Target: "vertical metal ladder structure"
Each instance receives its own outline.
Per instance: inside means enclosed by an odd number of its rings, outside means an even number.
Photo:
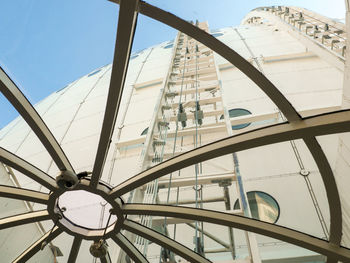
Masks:
[[[162,84],[163,88],[160,92],[157,103],[145,141],[139,162],[140,170],[144,170],[181,153],[200,146],[202,141],[202,135],[211,133],[215,140],[221,138],[214,135],[218,130],[223,138],[232,134],[229,115],[227,110],[224,106],[218,74],[213,51],[202,44],[184,34],[179,32],[174,43],[173,54],[168,73]],[[201,209],[204,203],[223,201],[228,213],[248,216],[246,206],[247,201],[243,188],[242,181],[238,180],[233,168],[231,172],[219,172],[215,174],[203,174],[202,164],[195,164],[193,178],[184,180],[179,176],[173,179],[173,174],[156,180],[137,190],[129,197],[129,201],[147,203],[160,203],[158,192],[160,188],[168,190],[167,200],[162,204],[192,204]],[[232,258],[236,259],[233,230],[228,227],[229,239],[229,244],[212,235],[203,229],[203,223],[199,222],[186,223],[195,230],[194,243],[196,252],[205,256],[204,243],[204,236],[209,238],[224,246],[219,252],[231,252]],[[223,190],[223,196],[209,199],[203,199],[202,186],[208,184],[218,184]],[[232,183],[236,183],[237,195],[242,210],[233,210],[228,188]],[[194,186],[195,198],[187,203],[179,199],[181,187]],[[176,223],[170,223],[163,219],[161,224],[162,233],[175,239]],[[136,247],[146,256],[147,254],[149,241],[134,235],[131,239]],[[251,258],[258,258],[256,250],[257,244],[249,241],[256,237],[246,234],[248,250]],[[160,255],[160,262],[175,262],[174,254],[162,248]],[[138,222],[148,227],[153,227],[154,221],[151,216],[141,216]],[[170,190],[175,188],[177,192],[177,198],[176,202],[171,203],[169,199]],[[209,33],[208,23],[196,23],[196,25]],[[174,238],[168,231],[168,224],[174,224]],[[253,257],[251,248],[252,244],[256,244]],[[121,256],[117,262],[125,262]],[[224,116],[225,122],[221,121]],[[185,140],[187,146],[183,145]],[[232,166],[235,163],[233,158]],[[253,262],[260,262],[260,259]],[[181,171],[176,174],[180,175]]]
[[[170,116],[167,111],[172,108],[169,103],[169,93],[178,73],[177,72],[180,59],[180,50],[182,50],[184,43],[184,34],[179,32],[174,43],[173,54],[168,73],[163,83],[163,88],[160,93],[153,117],[147,135],[143,150],[141,155],[139,167],[141,171],[164,161],[164,153],[170,121]],[[143,203],[156,203],[158,191],[158,180],[148,183],[144,189],[140,190],[132,197],[134,202],[140,201]],[[135,247],[139,249],[146,256],[149,241],[137,236],[135,240]],[[148,227],[152,227],[152,216],[141,216],[139,222]]]

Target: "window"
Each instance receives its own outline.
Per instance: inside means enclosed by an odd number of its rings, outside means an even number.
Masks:
[[[148,132],[149,127],[148,129],[148,127],[142,131],[141,136],[144,135],[146,135]]]
[[[247,115],[251,115],[252,113],[248,110],[240,108],[235,108],[237,109],[230,109],[229,112],[229,117],[231,118],[243,116]],[[250,125],[252,123],[242,123],[244,124],[234,125],[232,127],[233,130],[237,130],[242,129]],[[221,115],[220,119],[224,119],[224,115]]]
[[[98,69],[88,75],[88,77],[90,77],[100,72],[101,70],[102,69]]]
[[[270,195],[266,193],[259,191],[249,191],[251,192],[247,192],[247,196],[250,208],[250,210],[252,218],[270,223],[274,223],[278,220],[280,213],[280,209],[278,204],[276,200]],[[234,204],[234,209],[236,210],[240,209],[240,205],[238,199],[237,199]]]
[[[168,49],[173,47],[173,44],[169,44],[165,46],[164,45],[164,49]]]
[[[139,55],[137,54],[132,55],[130,56],[130,60],[137,58]]]
[[[67,85],[62,88],[56,91],[56,93],[58,93],[62,91],[68,87],[70,85]]]
[[[216,33],[212,34],[212,36],[217,37],[223,36],[223,33]]]

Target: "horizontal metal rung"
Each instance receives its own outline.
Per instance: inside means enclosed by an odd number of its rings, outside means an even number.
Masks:
[[[154,140],[153,143],[154,146],[162,146],[166,144],[166,141],[164,140]]]
[[[231,182],[236,181],[236,176],[235,176],[233,171],[228,171],[230,172],[226,172],[211,174],[199,174],[197,179],[197,183],[200,185],[217,184],[223,182]],[[196,177],[189,177],[185,178],[178,178],[172,179],[171,183],[170,183],[169,178],[165,178],[159,179],[158,184],[159,189],[163,189],[163,188],[167,189],[170,185],[170,188],[181,187],[191,186],[195,185],[196,181]]]
[[[220,132],[224,132],[226,131],[226,127],[224,122],[220,122],[222,123],[217,123],[213,124],[216,126],[209,126],[209,127],[204,125],[200,127],[197,128],[197,131],[195,127],[194,127],[187,129],[181,130],[177,132],[177,137],[186,136],[192,136],[196,134],[196,133],[201,134],[216,133]],[[169,138],[173,138],[175,135],[175,131],[168,131],[167,136]]]
[[[177,202],[175,201],[167,202],[169,203],[164,202],[160,202],[160,204],[169,205],[180,205],[195,204],[196,202],[199,203],[207,203],[224,202],[226,199],[223,197],[217,197],[215,198],[208,198],[201,200],[202,199],[196,200],[198,201],[192,199],[190,200],[181,200]]]
[[[207,86],[201,86],[196,89],[197,88],[190,89],[186,89],[182,91],[182,93],[183,95],[188,94],[193,94],[197,92],[199,93],[206,92],[211,92],[216,91],[220,88],[219,87],[218,85],[209,85]]]
[[[212,104],[218,102],[220,102],[222,100],[221,96],[217,96],[215,97],[200,99],[198,100],[200,105],[202,106]],[[183,107],[192,107],[196,105],[196,100],[191,100],[182,103]],[[174,103],[170,106],[172,106],[172,108],[178,108],[179,103]]]
[[[220,110],[216,110],[204,112],[204,118],[209,117],[217,116],[220,115],[224,114],[224,110],[222,109],[218,109]],[[194,118],[193,114],[188,114],[187,117],[188,120],[193,119],[194,119]],[[175,120],[176,122],[177,118],[178,117],[174,116],[170,118],[170,121],[174,122]]]
[[[179,218],[167,217],[166,222],[167,225],[176,224],[192,223],[196,221],[195,220],[185,219]],[[153,217],[152,220],[152,225],[153,227],[163,225],[165,221],[164,218],[165,217]],[[226,211],[221,211],[223,212],[231,214],[239,215],[243,215],[243,212],[240,210],[232,210]]]
[[[216,73],[216,68],[214,67],[210,67],[212,68],[206,68],[199,70],[193,70],[185,72],[183,75],[179,75],[182,77],[182,76],[186,77],[191,76],[200,75],[211,74]]]

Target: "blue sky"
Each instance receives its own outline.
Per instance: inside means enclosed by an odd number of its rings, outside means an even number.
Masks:
[[[0,64],[21,89],[30,101],[34,104],[43,99],[53,92],[65,86],[69,83],[101,66],[111,63],[113,56],[117,22],[119,9],[117,5],[106,0],[62,0],[58,1],[38,0],[3,0],[1,4],[0,29]],[[160,7],[177,15],[187,20],[208,21],[210,28],[214,29],[227,26],[238,25],[246,13],[257,6],[282,5],[301,6],[333,18],[344,18],[344,0],[282,0],[278,1],[266,0],[247,0],[243,1],[229,0],[148,0],[147,2]],[[144,16],[139,17],[133,48],[134,52],[158,43],[175,38],[176,31],[162,24]],[[11,105],[0,95],[0,128],[7,124],[18,115]]]

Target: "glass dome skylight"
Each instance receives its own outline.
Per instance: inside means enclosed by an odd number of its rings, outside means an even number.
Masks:
[[[49,97],[34,108],[4,69],[0,69],[0,91],[23,117],[0,131],[0,183],[0,197],[8,208],[0,220],[0,229],[9,237],[8,231],[18,231],[41,237],[28,245],[21,239],[13,262],[32,262],[57,261],[61,255],[67,262],[83,262],[92,259],[90,253],[101,262],[225,262],[264,262],[271,253],[265,243],[284,253],[274,253],[277,259],[294,259],[318,262],[348,262],[350,258],[350,222],[347,216],[349,197],[346,191],[348,185],[350,113],[345,102],[341,103],[342,89],[329,87],[327,80],[338,80],[345,62],[347,40],[344,26],[300,7],[260,7],[247,14],[240,27],[220,29],[220,33],[210,34],[208,22],[186,21],[166,11],[145,2],[136,0],[115,1],[120,6],[113,64],[97,69]],[[174,43],[155,45],[138,54],[130,54],[139,13],[178,30]],[[305,86],[288,83],[284,78],[302,81],[312,74],[319,75],[321,71],[326,77],[324,81],[313,77]],[[286,34],[290,26],[302,41]],[[316,28],[314,24],[321,20],[323,24]],[[69,122],[62,120],[68,116],[72,117]],[[241,47],[236,53],[234,45]]]

